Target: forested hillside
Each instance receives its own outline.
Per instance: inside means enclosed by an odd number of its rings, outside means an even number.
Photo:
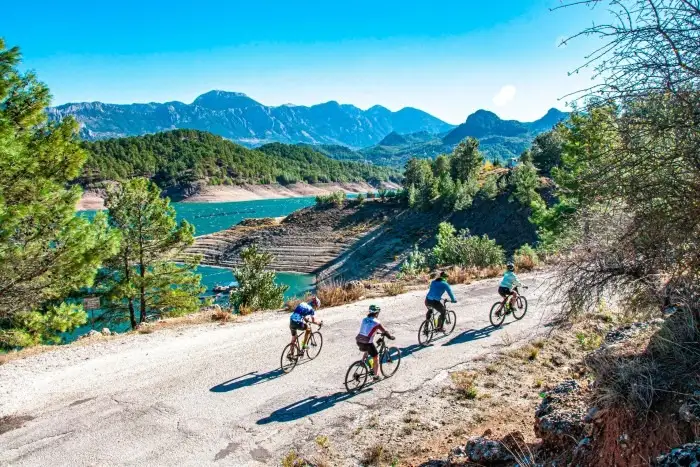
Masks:
[[[270,144],[255,150],[248,149],[213,134],[196,130],[176,130],[157,134],[82,143],[90,154],[80,182],[87,183],[109,180],[127,180],[135,177],[144,176],[152,179],[162,188],[186,184],[199,180],[205,180],[210,184],[254,184],[277,183],[285,184],[303,181],[311,183],[361,181],[376,182],[399,178],[399,173],[393,169],[352,162],[337,161],[307,147],[286,145],[279,143]]]

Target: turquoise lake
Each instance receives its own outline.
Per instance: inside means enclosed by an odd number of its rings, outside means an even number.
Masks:
[[[203,235],[226,229],[248,218],[275,217],[285,216],[297,210],[314,205],[315,197],[304,197],[302,198],[293,198],[215,203],[172,203],[177,215],[178,220],[186,220],[195,226],[195,235]],[[276,282],[290,287],[285,294],[285,299],[301,295],[314,288],[315,277],[308,274],[276,273]],[[230,269],[207,266],[200,266],[196,271],[202,275],[202,284],[208,288],[204,296],[213,296],[211,289],[217,285],[225,285],[235,280]],[[71,333],[64,335],[65,341],[70,341],[90,330],[93,326],[89,323]],[[121,325],[113,326],[113,330],[123,331],[128,329],[128,322]],[[93,216],[95,211],[84,211],[80,214],[89,217]],[[99,330],[104,326],[96,324],[95,328]]]

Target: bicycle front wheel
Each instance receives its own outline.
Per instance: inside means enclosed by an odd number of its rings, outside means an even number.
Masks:
[[[419,329],[418,336],[418,341],[421,346],[426,346],[432,339],[434,331],[434,327],[431,319],[426,319],[421,325]]]
[[[527,311],[528,307],[528,303],[526,297],[519,295],[516,299],[516,306],[513,311],[513,315],[516,320],[522,319],[525,315]]]
[[[448,311],[446,314],[444,325],[445,335],[449,335],[450,334],[454,331],[456,324],[456,313],[453,311]]]
[[[309,359],[312,360],[317,357],[320,353],[323,345],[323,340],[322,336],[320,332],[316,331],[311,334],[307,343],[306,353]]]
[[[297,352],[298,347],[290,343],[285,347],[281,356],[281,369],[284,373],[288,373],[292,371],[296,365],[299,359]]]
[[[369,369],[363,361],[355,361],[349,368],[346,374],[345,381],[345,385],[347,392],[351,393],[359,391],[366,383],[369,373]]]
[[[389,347],[382,353],[380,363],[380,369],[382,374],[387,378],[393,376],[399,368],[401,360],[401,354],[400,350],[396,347]]]
[[[505,319],[505,313],[504,306],[503,302],[495,302],[491,308],[489,316],[491,324],[495,327],[499,327],[503,323]]]

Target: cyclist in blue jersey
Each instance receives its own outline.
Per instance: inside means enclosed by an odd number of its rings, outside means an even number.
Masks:
[[[320,299],[314,296],[308,303],[302,302],[296,307],[290,318],[290,325],[289,325],[292,336],[291,343],[290,356],[293,351],[295,343],[297,340],[297,331],[304,330],[304,339],[299,351],[299,356],[303,355],[304,351],[306,348],[308,339],[311,333],[311,329],[307,322],[309,321],[315,324],[321,324],[323,321],[317,321],[315,317],[315,312],[321,305]]]
[[[438,311],[440,315],[438,319],[438,326],[436,331],[444,331],[444,324],[446,312],[446,308],[442,302],[442,297],[446,292],[450,298],[452,303],[457,303],[452,290],[447,280],[448,274],[443,270],[438,277],[431,282],[429,290],[425,300],[426,307]],[[429,319],[431,311],[429,310],[426,315],[426,319]]]
[[[498,291],[499,295],[505,298],[509,297],[507,304],[507,312],[511,311],[514,305],[513,301],[515,297],[514,288],[522,285],[514,272],[515,267],[513,263],[509,262],[507,265],[507,269],[499,286]]]

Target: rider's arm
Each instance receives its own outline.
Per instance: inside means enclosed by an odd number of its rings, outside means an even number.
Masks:
[[[456,301],[452,289],[450,285],[446,283],[445,286],[446,286],[446,290],[452,302],[455,303]]]
[[[388,332],[383,326],[384,325],[379,324],[377,327],[377,331],[378,331],[385,334],[389,337],[391,337],[391,333]]]

